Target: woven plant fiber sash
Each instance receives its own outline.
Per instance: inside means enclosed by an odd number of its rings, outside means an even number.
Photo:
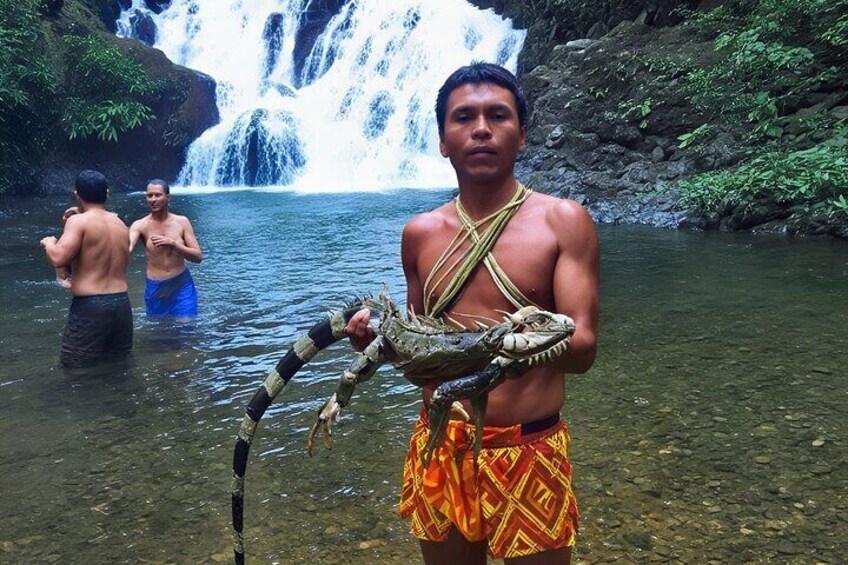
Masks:
[[[462,226],[435,264],[424,283],[424,315],[437,317],[447,310],[460,296],[470,276],[481,262],[486,266],[500,291],[517,308],[533,304],[512,282],[497,262],[491,252],[495,243],[509,221],[532,192],[520,183],[516,183],[516,190],[512,197],[503,207],[476,221],[472,219],[462,205],[458,195],[455,199],[455,207]],[[470,241],[470,245],[456,257],[438,278],[434,279],[437,273],[445,267],[466,241]],[[434,301],[435,289],[449,277],[448,283],[440,297]]]

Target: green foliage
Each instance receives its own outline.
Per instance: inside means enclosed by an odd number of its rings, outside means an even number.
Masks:
[[[619,103],[619,107],[623,112],[622,116],[625,118],[635,117],[640,120],[639,127],[641,129],[647,128],[648,124],[647,118],[653,110],[653,101],[649,98],[641,101],[631,100],[627,100]]]
[[[46,132],[42,115],[51,113],[45,102],[55,89],[46,56],[41,52],[39,41],[41,37],[39,12],[40,6],[38,2],[20,2],[16,0],[0,0],[0,194],[9,187],[26,180],[29,155],[40,150],[46,142]]]
[[[820,204],[830,217],[842,216],[848,220],[848,128],[842,127],[833,138],[803,150],[770,152],[761,155],[744,164],[734,171],[716,171],[695,176],[677,184],[683,195],[687,205],[704,212],[709,213],[769,199],[784,207],[795,207],[802,212]]]
[[[697,143],[705,138],[709,133],[711,129],[710,124],[703,124],[692,131],[678,136],[679,146],[682,149],[690,145]]]
[[[694,105],[708,116],[723,116],[745,120],[753,126],[751,133],[753,139],[767,139],[780,133],[773,125],[788,101],[846,72],[844,57],[841,69],[827,63],[823,55],[834,55],[833,47],[848,47],[848,0],[739,0],[725,3],[707,13],[690,13],[691,23],[719,34],[715,41],[715,49],[723,56],[716,64],[708,67],[687,66],[676,70],[682,89],[690,96]]]
[[[848,14],[844,14],[830,27],[820,33],[819,39],[823,42],[831,45],[835,47],[839,47],[844,48],[848,47]]]
[[[587,94],[595,100],[602,100],[606,97],[608,93],[607,89],[593,86],[588,88]]]
[[[707,123],[677,137],[681,149],[701,144],[724,124],[744,136],[749,160],[734,170],[714,171],[692,177],[675,185],[683,193],[685,205],[713,217],[778,205],[797,217],[848,220],[848,129],[843,118],[840,123],[824,104],[804,109],[834,90],[844,89],[844,78],[848,73],[848,0],[738,0],[726,2],[707,12],[688,12],[688,23],[715,36],[713,55],[699,58],[710,63],[670,57],[646,59],[646,67],[656,82],[678,89],[706,119]]]
[[[154,117],[147,103],[156,94],[157,84],[149,78],[143,67],[132,52],[107,39],[107,34],[74,35],[64,36],[61,41],[50,41],[56,31],[48,18],[53,17],[62,9],[67,12],[70,7],[56,0],[0,0],[0,194],[12,186],[28,184],[32,168],[61,131],[71,139],[95,138],[105,141],[116,141],[121,133],[131,130]]]
[[[129,101],[119,102],[108,100],[95,104],[79,98],[69,98],[66,103],[62,119],[62,125],[68,133],[70,139],[85,138],[96,135],[98,139],[106,141],[117,141],[119,132],[128,131],[155,117],[148,107],[138,102]]]
[[[70,139],[96,137],[101,140],[117,141],[119,133],[130,130],[155,117],[149,107],[142,103],[143,98],[156,92],[156,85],[148,76],[141,64],[129,53],[108,42],[97,34],[86,36],[66,36],[63,41],[68,48],[67,60],[75,71],[67,78],[74,96],[67,99],[62,112],[61,123]]]

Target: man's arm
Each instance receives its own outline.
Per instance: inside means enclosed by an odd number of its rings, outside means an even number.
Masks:
[[[129,233],[130,242],[129,243],[129,251],[131,254],[142,234],[142,228],[144,223],[144,219],[140,219],[133,222],[130,228]]]
[[[79,215],[67,217],[62,235],[58,240],[53,236],[49,236],[42,239],[40,243],[45,250],[48,261],[53,267],[60,268],[69,266],[78,255],[81,249],[83,234],[83,225],[84,221]]]
[[[180,250],[180,252],[186,259],[199,264],[202,260],[202,252],[198,241],[196,238],[191,222],[186,218],[181,218],[184,225],[184,234],[185,250]]]
[[[583,207],[572,201],[562,201],[550,213],[551,226],[558,235],[559,253],[554,273],[554,295],[556,311],[570,316],[575,322],[576,330],[571,339],[566,353],[551,362],[550,366],[564,373],[585,373],[592,365],[596,357],[599,303],[599,247],[593,221]]]
[[[424,315],[424,305],[422,284],[419,276],[417,264],[423,227],[420,217],[412,220],[405,226],[402,234],[401,255],[402,265],[407,287],[407,309],[417,315]]]

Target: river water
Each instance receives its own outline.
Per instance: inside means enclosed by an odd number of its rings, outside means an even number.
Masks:
[[[71,374],[56,367],[69,296],[55,284],[37,240],[57,231],[65,198],[30,201],[0,210],[0,439],[0,563],[146,563],[215,564],[231,560],[230,471],[234,438],[248,399],[294,339],[330,309],[361,293],[388,289],[403,299],[398,243],[403,222],[449,198],[445,191],[401,191],[384,194],[303,194],[252,192],[176,195],[172,208],[192,219],[206,259],[191,269],[199,288],[201,317],[194,325],[154,324],[143,316],[143,256],[138,250],[130,265],[130,293],[136,319],[135,349],[129,362]],[[602,318],[598,361],[589,374],[566,378],[567,400],[563,413],[570,425],[575,478],[582,518],[575,563],[841,563],[848,554],[848,376],[848,248],[843,242],[662,230],[621,226],[599,226],[602,254]],[[361,386],[336,429],[334,448],[306,456],[305,433],[350,357],[351,349],[340,343],[319,356],[294,379],[261,422],[247,471],[245,527],[248,562],[385,564],[418,561],[418,547],[396,514],[402,457],[420,402],[416,389],[389,368]],[[146,213],[142,195],[115,195],[110,204],[127,222]]]

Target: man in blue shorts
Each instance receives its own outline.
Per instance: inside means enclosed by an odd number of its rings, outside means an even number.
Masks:
[[[143,242],[147,259],[146,274],[147,280],[145,292],[146,312],[148,316],[169,316],[181,318],[193,318],[197,316],[197,294],[192,277],[185,264],[185,259],[199,264],[202,259],[202,253],[190,222],[186,217],[171,213],[168,208],[171,200],[169,185],[162,179],[153,179],[146,186],[146,198],[150,214],[132,224],[130,231],[130,253],[140,238]]]

